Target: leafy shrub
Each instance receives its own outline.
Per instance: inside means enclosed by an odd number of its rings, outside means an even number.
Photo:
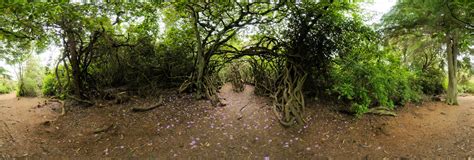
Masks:
[[[24,96],[31,97],[38,96],[38,87],[36,81],[35,81],[31,79],[27,78],[28,79],[23,79],[23,80],[19,82],[17,92],[17,96]]]
[[[186,80],[192,71],[194,63],[192,59],[193,48],[190,44],[189,40],[178,37],[187,33],[179,30],[174,32],[179,35],[167,35],[164,42],[156,42],[152,39],[148,37],[140,37],[134,46],[117,50],[110,50],[110,46],[104,45],[100,48],[100,52],[104,54],[91,64],[89,71],[96,84],[92,84],[93,87],[105,88],[125,86],[134,87],[148,85],[153,85],[150,87],[174,87],[178,86],[185,80]]]
[[[337,59],[331,71],[331,77],[334,81],[334,84],[332,88],[332,93],[338,95],[339,99],[345,100],[347,102],[352,103],[350,110],[359,116],[368,111],[368,108],[372,106],[383,106],[391,109],[397,104],[403,104],[410,101],[415,101],[420,98],[418,88],[413,82],[415,76],[405,68],[400,65],[395,56],[385,52],[381,52],[372,57],[372,54],[359,52],[351,54],[346,57]]]
[[[436,69],[432,68],[434,69],[429,69],[423,72],[418,73],[416,82],[421,88],[424,94],[432,95],[436,95],[440,94],[444,92],[443,82],[445,77],[443,71],[439,69]]]
[[[58,75],[63,86],[61,88],[60,84],[57,80],[56,75],[54,71],[46,71],[46,74],[43,79],[42,92],[43,96],[56,96],[61,99],[64,99],[67,92],[69,88],[66,84],[67,82],[67,76],[63,66],[59,66],[58,71]]]
[[[468,81],[464,83],[458,85],[458,92],[461,93],[469,93],[474,94],[474,82],[472,81]]]
[[[0,79],[0,94],[6,94],[11,92],[11,90],[12,92],[14,88],[12,84],[9,80],[4,80]]]
[[[57,86],[55,86],[56,80],[54,75],[52,74],[48,74],[44,77],[43,82],[42,91],[43,95],[48,96],[53,96],[57,94]]]
[[[466,93],[469,93],[474,94],[474,82],[471,82],[467,84],[465,90]]]

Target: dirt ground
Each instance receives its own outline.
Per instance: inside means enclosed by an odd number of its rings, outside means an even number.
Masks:
[[[247,86],[242,93],[234,93],[229,85],[224,85],[219,95],[227,105],[223,107],[212,107],[209,101],[194,101],[191,95],[179,95],[171,91],[163,92],[165,105],[151,111],[136,113],[130,111],[132,107],[154,105],[158,98],[133,98],[125,104],[115,104],[111,102],[101,102],[90,108],[73,107],[67,108],[66,115],[60,116],[60,103],[49,102],[42,98],[24,98],[18,99],[12,94],[0,96],[0,159],[20,158],[79,159],[117,158],[122,159],[138,158],[169,159],[337,159],[430,158],[446,158],[463,159],[474,158],[474,96],[459,97],[460,106],[448,106],[440,102],[426,102],[422,105],[413,105],[397,108],[397,117],[366,115],[359,119],[352,116],[337,112],[331,104],[322,104],[310,99],[306,108],[308,124],[285,129],[278,123],[269,106],[270,102],[267,98],[254,96],[252,86]]]

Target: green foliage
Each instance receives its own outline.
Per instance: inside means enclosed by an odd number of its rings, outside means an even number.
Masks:
[[[8,79],[1,77],[0,78],[0,94],[6,94],[12,92],[14,89],[14,85],[12,81]]]
[[[429,69],[425,71],[419,72],[418,71],[416,81],[415,83],[420,86],[424,94],[431,95],[436,95],[444,93],[444,92],[447,88],[447,80],[446,83],[446,87],[443,87],[443,83],[445,79],[445,76],[443,71],[439,69],[435,69],[433,68],[434,69]]]
[[[190,34],[188,30],[184,30],[175,28],[169,28],[165,33],[162,41],[157,41],[149,37],[140,35],[136,42],[132,42],[130,46],[112,49],[114,45],[103,42],[98,49],[102,54],[96,61],[92,62],[90,69],[91,77],[96,80],[96,86],[100,88],[117,87],[123,86],[138,87],[146,85],[151,85],[154,87],[175,87],[182,83],[190,74],[193,68],[193,52],[192,39],[188,38]]]
[[[457,87],[456,73],[457,67],[456,63],[458,54],[466,51],[472,44],[473,40],[471,34],[473,28],[472,23],[472,18],[473,10],[471,9],[474,4],[474,1],[464,1],[456,0],[452,1],[438,0],[427,1],[413,0],[407,0],[405,1],[400,1],[394,6],[390,12],[383,17],[383,30],[386,34],[387,38],[391,39],[399,37],[405,37],[411,34],[415,35],[412,45],[405,41],[405,49],[415,46],[421,50],[427,51],[425,45],[420,45],[426,40],[428,46],[439,46],[437,47],[428,47],[437,50],[433,52],[429,51],[425,52],[426,57],[432,57],[442,51],[446,51],[446,56],[448,72],[449,84],[447,88],[447,98],[446,102],[449,104],[457,104],[456,98],[457,94],[456,85]],[[430,77],[422,74],[421,82],[425,82],[432,81],[423,78]],[[426,71],[426,67],[426,63],[422,63],[423,67],[422,71]],[[418,56],[413,63],[420,62]],[[424,86],[425,91],[431,88]],[[446,49],[442,49],[442,46],[447,46]],[[457,77],[464,77],[461,75],[457,75]],[[409,57],[404,55],[404,58]],[[425,60],[424,62],[429,62]]]
[[[419,94],[418,87],[413,84],[414,77],[413,73],[409,72],[407,68],[402,67],[393,55],[393,54],[385,51],[381,52],[357,52],[350,54],[345,57],[337,59],[331,71],[331,78],[335,81],[331,92],[339,96],[339,99],[352,103],[351,110],[359,116],[368,111],[368,108],[374,106],[382,106],[392,108],[397,104],[403,105],[407,102],[416,101],[420,98]]]
[[[474,82],[470,81],[471,82],[468,82],[464,84],[460,84],[458,87],[458,92],[463,93],[467,93],[474,94]]]
[[[471,60],[469,55],[464,57],[463,56],[462,60],[458,61],[458,66],[457,75],[458,81],[460,84],[464,84],[469,82],[470,78],[473,76],[472,71],[473,68],[471,64]]]
[[[66,97],[67,93],[70,91],[70,87],[68,83],[66,72],[64,66],[58,66],[58,76],[60,80],[60,83],[57,79],[56,75],[55,70],[53,70],[47,69],[44,77],[42,81],[43,82],[41,90],[43,96],[55,96],[61,99],[67,98]]]
[[[56,81],[56,76],[51,73],[46,74],[46,75],[43,80],[42,90],[42,94],[45,96],[53,96],[57,94],[57,86],[55,85]]]
[[[42,83],[43,73],[40,66],[38,57],[32,56],[27,59],[24,70],[20,72],[20,78],[18,82],[17,91],[17,96],[38,96],[40,92],[40,88],[42,87]],[[23,70],[22,65],[20,69],[21,70]]]
[[[9,93],[14,89],[13,81],[12,83],[11,78],[7,73],[7,70],[0,66],[0,94],[4,94]]]

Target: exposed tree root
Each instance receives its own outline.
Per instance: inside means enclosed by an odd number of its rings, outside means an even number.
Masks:
[[[62,116],[66,114],[65,107],[64,106],[64,102],[60,101],[62,100],[54,99],[49,99],[48,102],[54,102],[62,104],[60,105],[61,107],[61,112],[60,116]]]
[[[187,80],[183,83],[181,85],[179,88],[179,93],[192,90],[195,89],[200,90],[196,92],[196,99],[200,99],[204,98],[209,99],[214,106],[219,106],[219,104],[222,104],[219,99],[217,95],[218,86],[216,81],[213,76],[205,76],[202,83],[198,84],[195,81],[193,84],[192,80]],[[196,87],[199,86],[201,87]]]
[[[192,85],[192,82],[189,80],[187,80],[183,82],[180,86],[178,90],[179,93],[182,93],[189,89]]]
[[[115,96],[115,104],[121,104],[126,102],[130,100],[131,99],[127,94],[127,92],[119,92],[121,93],[117,93]]]
[[[159,107],[163,105],[163,98],[164,97],[160,96],[159,101],[157,104],[147,107],[136,107],[132,108],[132,112],[143,112],[152,110]]]
[[[77,98],[73,96],[67,95],[67,97],[76,101],[80,103],[83,103],[89,105],[89,106],[93,106],[95,103],[91,101],[85,100],[78,98]]]
[[[204,78],[204,82],[205,82],[203,86],[204,87],[204,91],[206,98],[210,100],[213,106],[217,106],[220,102],[220,101],[217,95],[217,90],[218,90],[217,86],[216,81],[212,76],[209,76]]]
[[[299,124],[304,124],[305,122],[303,116],[305,105],[303,92],[302,91],[304,82],[305,82],[307,74],[300,74],[295,66],[291,65],[291,66],[285,68],[282,74],[281,81],[277,87],[277,90],[272,96],[274,100],[273,103],[273,110],[275,114],[279,119],[281,124],[285,126],[291,126],[295,124],[295,122]]]
[[[369,109],[367,113],[376,114],[376,115],[389,116],[396,116],[398,115],[394,112],[389,110],[391,109],[384,107],[377,107]]]
[[[244,82],[242,78],[242,76],[240,72],[241,65],[238,63],[232,63],[231,65],[230,72],[228,77],[233,86],[233,91],[236,92],[242,92],[244,89]]]

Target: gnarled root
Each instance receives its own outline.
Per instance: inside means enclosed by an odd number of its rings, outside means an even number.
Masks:
[[[216,81],[213,76],[206,76],[201,83],[202,84],[197,84],[197,82],[193,82],[192,79],[188,80],[187,80],[180,86],[179,91],[180,93],[191,90],[196,89],[196,98],[199,99],[205,98],[210,100],[213,105],[216,106],[219,104],[221,104],[219,99],[217,95],[217,91],[218,87],[217,86]]]
[[[136,107],[132,108],[132,112],[143,112],[152,110],[161,106],[164,104],[163,101],[163,96],[160,96],[159,99],[158,103],[154,105],[147,107]]]
[[[296,67],[292,66],[287,68],[283,71],[281,82],[278,86],[277,91],[272,96],[274,100],[273,103],[273,110],[274,112],[280,120],[280,123],[285,126],[291,126],[295,124],[295,122],[299,124],[304,124],[305,122],[303,116],[305,105],[303,92],[302,91],[304,82],[305,82],[307,74],[301,74],[297,72]],[[289,71],[293,69],[293,74]]]
[[[369,109],[367,113],[375,114],[378,115],[393,116],[397,116],[397,114],[389,109],[390,108],[382,107],[377,107]]]
[[[242,76],[240,72],[241,65],[238,63],[233,63],[230,69],[230,73],[228,78],[230,78],[230,82],[232,83],[233,87],[233,91],[236,92],[242,92],[244,89],[244,81],[242,80]]]
[[[93,106],[95,103],[91,101],[78,98],[73,96],[67,95],[68,98],[80,103],[85,104],[89,106]]]

